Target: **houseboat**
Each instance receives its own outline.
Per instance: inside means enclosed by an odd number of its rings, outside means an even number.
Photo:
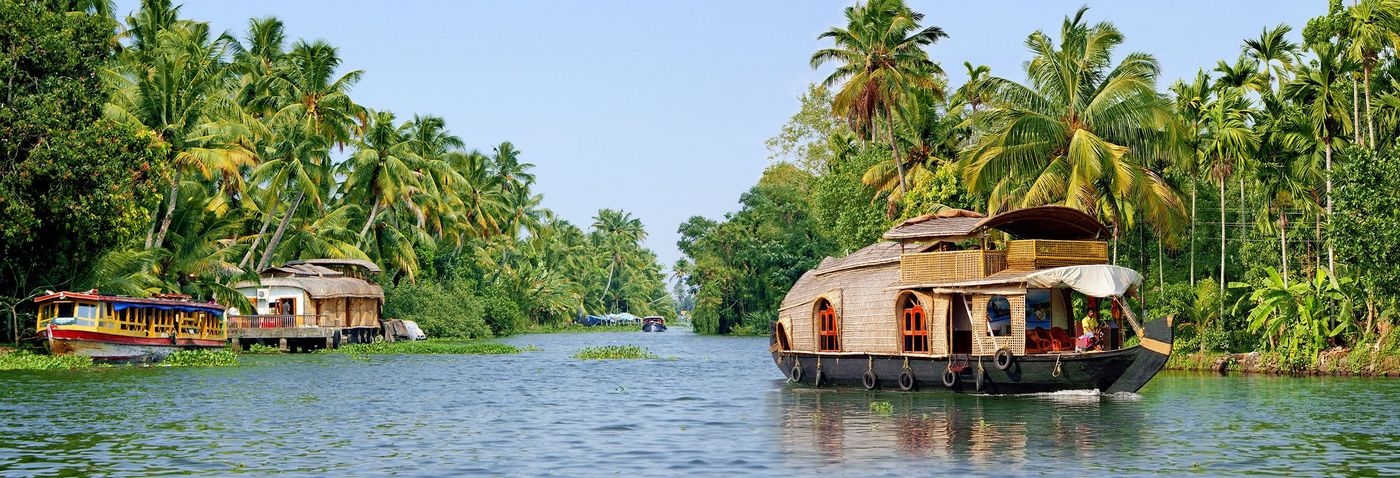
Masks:
[[[87,292],[51,292],[34,299],[38,306],[37,332],[51,353],[85,355],[102,362],[156,362],[178,349],[222,348],[225,344],[224,308],[217,303],[192,301],[188,296],[173,294],[156,295],[150,298],[139,298],[104,295],[92,290]]]
[[[1135,270],[1108,264],[1107,228],[1090,215],[1071,208],[1048,206],[1017,210],[990,217],[957,209],[911,219],[884,233],[884,240],[840,259],[828,258],[802,276],[783,300],[769,341],[773,360],[790,381],[815,386],[915,389],[945,389],[961,392],[996,394],[1050,392],[1064,390],[1098,390],[1105,393],[1136,392],[1161,369],[1171,351],[1172,331],[1169,317],[1140,323],[1128,303],[1143,278]]]

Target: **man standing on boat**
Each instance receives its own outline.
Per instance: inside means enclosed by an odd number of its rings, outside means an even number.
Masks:
[[[1076,339],[1075,352],[1084,352],[1094,347],[1096,343],[1097,332],[1099,325],[1097,318],[1098,312],[1092,300],[1085,317],[1082,319],[1081,323],[1083,334]]]

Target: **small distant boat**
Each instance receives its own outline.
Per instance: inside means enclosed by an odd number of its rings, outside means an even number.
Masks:
[[[71,354],[89,356],[100,362],[157,362],[176,350],[222,348],[227,341],[223,307],[216,303],[191,301],[189,296],[174,294],[162,294],[147,298],[140,298],[104,295],[93,290],[86,292],[54,292],[35,298],[39,311],[36,329],[52,354]]]
[[[665,332],[667,329],[665,325],[665,319],[660,316],[648,316],[643,319],[642,332]]]

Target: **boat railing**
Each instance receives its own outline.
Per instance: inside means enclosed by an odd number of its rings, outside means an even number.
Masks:
[[[1006,268],[1006,252],[997,250],[962,250],[905,254],[901,256],[901,282],[909,284],[979,279],[998,272]]]
[[[1106,264],[1108,260],[1107,243],[1103,241],[1075,240],[1012,240],[1007,243],[1007,267],[1016,270],[1030,270],[1078,265]]]
[[[227,323],[227,329],[254,329],[277,328],[318,327],[325,315],[242,315],[240,316],[228,316]]]

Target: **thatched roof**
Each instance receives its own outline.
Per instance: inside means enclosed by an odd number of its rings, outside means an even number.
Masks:
[[[383,271],[374,263],[366,260],[356,259],[345,259],[320,258],[316,259],[309,259],[289,261],[283,265],[296,265],[307,264],[321,266],[349,266],[362,268],[371,273],[379,273]]]
[[[956,239],[965,238],[973,234],[978,224],[985,216],[979,213],[962,209],[946,209],[937,213],[928,214],[909,219],[891,229],[884,234],[883,238],[889,240],[934,239]]]
[[[269,267],[261,271],[261,276],[277,276],[281,275],[301,277],[340,277],[345,274],[335,270],[315,265],[298,263],[298,264],[287,263],[282,265]]]
[[[978,213],[962,210],[946,210],[937,214],[924,215],[905,221],[886,232],[883,237],[888,240],[904,241],[911,240],[933,240],[954,241],[972,237],[988,229],[1001,230],[1021,239],[1093,240],[1106,238],[1109,234],[1108,229],[1091,215],[1075,209],[1061,206],[1041,206],[1010,211],[987,219]]]
[[[814,271],[819,274],[859,267],[867,266],[899,261],[902,253],[901,243],[885,241],[870,245],[842,258],[836,258],[828,257],[823,260]]]
[[[296,288],[304,290],[314,299],[338,298],[349,297],[382,299],[384,295],[381,287],[371,282],[351,277],[337,276],[339,277],[264,277],[257,283],[250,281],[243,281],[233,285],[236,289],[279,286]]]

